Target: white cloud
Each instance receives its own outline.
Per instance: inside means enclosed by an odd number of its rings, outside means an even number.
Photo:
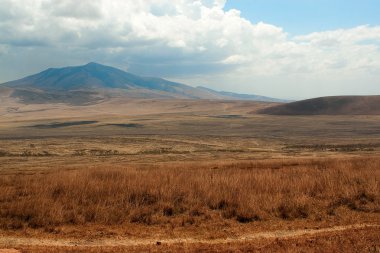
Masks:
[[[320,32],[291,38],[282,28],[261,22],[254,24],[241,17],[238,10],[224,11],[225,0],[136,0],[132,1],[118,0],[27,0],[2,0],[0,7],[0,69],[0,75],[4,81],[20,75],[18,67],[28,74],[51,64],[62,66],[97,61],[124,68],[138,73],[170,77],[196,84],[209,85],[231,90],[236,89],[247,92],[260,92],[270,96],[274,87],[286,97],[292,92],[287,88],[296,85],[308,87],[309,93],[321,91],[317,86],[318,82],[323,82],[337,93],[344,87],[341,93],[357,91],[357,87],[341,85],[347,82],[347,75],[353,80],[367,80],[368,84],[361,84],[362,91],[380,91],[380,63],[380,26],[360,26],[350,29]],[[34,64],[30,64],[31,60],[24,57],[33,57]],[[304,92],[303,96],[310,96]]]

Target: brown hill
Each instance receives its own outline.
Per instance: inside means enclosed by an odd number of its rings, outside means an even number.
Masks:
[[[284,104],[277,105],[260,110],[257,112],[261,114],[280,115],[380,115],[380,96],[379,95],[375,96],[341,96],[323,97],[305,100]]]

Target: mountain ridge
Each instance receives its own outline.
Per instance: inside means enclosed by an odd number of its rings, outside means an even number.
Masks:
[[[264,96],[248,94],[235,93],[226,91],[216,91],[212,89],[205,87],[201,86],[197,86],[197,88],[202,89],[208,91],[212,93],[216,93],[220,95],[224,96],[228,98],[234,98],[240,100],[251,100],[263,102],[291,102],[288,100],[275,98]]]
[[[91,100],[90,96],[127,96],[143,98],[168,98],[191,99],[215,99],[238,100],[248,100],[274,102],[281,101],[277,99],[252,95],[245,95],[248,97],[242,97],[242,94],[229,93],[216,91],[206,88],[193,87],[180,83],[169,81],[162,78],[152,77],[144,77],[129,73],[120,69],[93,62],[84,65],[59,68],[49,68],[36,74],[31,75],[20,79],[1,84],[2,86],[14,89],[12,96],[19,98],[26,103],[41,103],[48,102],[53,103],[55,98],[60,102],[66,102],[70,103],[70,97],[74,96],[75,91],[81,91],[82,95],[87,94],[85,100]]]

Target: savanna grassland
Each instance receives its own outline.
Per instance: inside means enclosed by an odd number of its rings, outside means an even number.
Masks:
[[[299,159],[228,163],[218,162],[195,165],[176,163],[168,165],[153,165],[149,167],[127,166],[122,169],[115,169],[110,165],[97,168],[68,171],[57,171],[49,173],[30,175],[4,175],[1,179],[1,225],[3,229],[42,228],[54,231],[57,227],[67,225],[125,225],[132,223],[147,225],[169,225],[173,228],[188,225],[202,225],[203,221],[211,224],[227,220],[231,222],[248,223],[258,221],[309,219],[316,221],[333,218],[341,212],[376,213],[380,211],[380,200],[377,195],[380,191],[379,176],[380,157],[345,159]]]
[[[134,115],[123,114],[121,109],[110,116],[94,106],[46,110],[25,108],[5,113],[0,122],[0,246],[28,252],[79,252],[170,251],[205,252],[224,251],[292,252],[317,251],[376,252],[380,249],[380,116],[269,116],[255,114],[256,110],[266,104],[243,102],[192,102],[168,104],[155,101],[157,105],[165,107],[168,114],[144,109],[145,104],[136,106],[140,111]],[[74,109],[78,111],[76,118],[65,116]]]

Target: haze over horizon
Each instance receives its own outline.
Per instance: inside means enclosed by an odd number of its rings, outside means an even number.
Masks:
[[[171,1],[165,0],[128,1],[84,0],[79,2],[72,0],[31,0],[27,2],[19,0],[3,0],[0,9],[0,83],[20,78],[53,67],[80,65],[90,62],[97,62],[116,67],[139,75],[160,77],[195,86],[204,86],[219,90],[262,95],[288,99],[295,99],[334,95],[371,95],[380,94],[380,18],[377,14],[380,10],[380,3],[373,0],[353,1],[335,1],[333,5],[327,1],[310,1],[288,0],[278,3],[274,1],[192,0]]]

